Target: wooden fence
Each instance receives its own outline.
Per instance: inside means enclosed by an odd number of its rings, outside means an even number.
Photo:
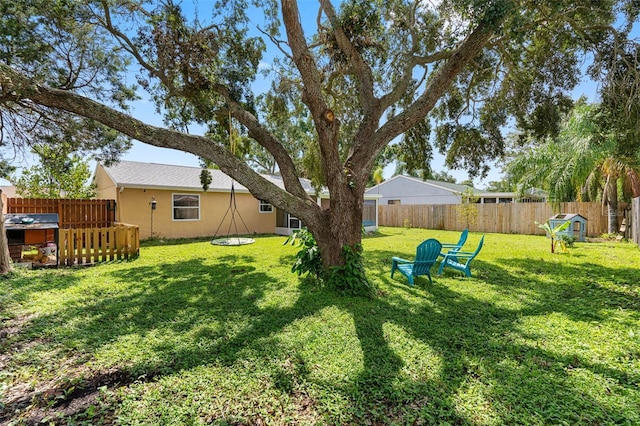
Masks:
[[[628,221],[631,227],[631,237],[634,242],[640,246],[640,197],[636,197],[632,201],[631,213]]]
[[[93,200],[59,199],[12,198],[7,198],[7,213],[57,213],[59,217],[59,228],[99,228],[112,226],[115,221],[116,204],[114,200],[101,199]]]
[[[58,264],[70,266],[133,258],[139,256],[139,227],[132,225],[119,224],[111,227],[95,228],[60,229],[58,236]]]
[[[608,225],[606,208],[599,203],[570,202],[553,205],[547,203],[518,203],[474,204],[477,208],[477,215],[474,223],[468,223],[460,213],[462,205],[449,204],[445,205],[379,205],[379,226],[401,227],[406,226],[429,229],[461,230],[468,227],[470,231],[494,233],[535,234],[544,234],[543,230],[538,228],[535,222],[543,223],[556,213],[578,213],[587,219],[587,236],[597,236],[608,232]],[[619,203],[619,222],[628,215],[627,203]]]

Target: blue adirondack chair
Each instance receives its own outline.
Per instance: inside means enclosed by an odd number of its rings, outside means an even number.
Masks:
[[[463,249],[462,248],[467,239],[469,231],[465,228],[462,232],[457,243],[442,243],[442,250],[440,256],[444,256],[446,253],[444,250],[446,249],[447,252]]]
[[[416,250],[416,255],[413,261],[408,260],[397,257],[392,257],[392,264],[391,277],[393,278],[395,270],[397,270],[407,277],[410,285],[414,285],[414,277],[421,275],[427,275],[431,284],[432,281],[430,269],[436,261],[441,250],[441,243],[437,240],[432,238],[426,240],[419,245]]]
[[[467,252],[456,250],[452,250],[444,255],[439,267],[438,274],[440,275],[445,267],[449,267],[464,272],[467,277],[471,277],[471,270],[470,266],[471,262],[478,254],[483,246],[484,236],[483,236],[474,252]]]

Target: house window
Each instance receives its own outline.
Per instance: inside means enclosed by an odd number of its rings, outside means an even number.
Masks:
[[[301,220],[297,218],[290,215],[289,216],[289,228],[292,229],[301,229],[303,226],[303,224]]]
[[[265,201],[261,200],[259,200],[259,212],[262,213],[269,213],[273,212],[273,205]]]
[[[173,194],[172,200],[173,204],[173,220],[179,221],[182,220],[199,220],[200,202],[200,196],[196,194]]]
[[[399,205],[401,204],[401,200],[397,199],[399,200],[391,200],[391,199],[387,201],[388,205]]]

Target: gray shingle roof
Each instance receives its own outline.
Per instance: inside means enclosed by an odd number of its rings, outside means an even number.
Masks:
[[[375,188],[386,183],[395,179],[401,179],[410,180],[416,182],[421,185],[426,185],[441,188],[448,191],[455,193],[463,193],[469,188],[473,189],[474,194],[481,195],[488,194],[488,192],[464,185],[441,181],[431,180],[430,179],[424,180],[417,178],[409,176],[401,175],[396,175],[380,184],[367,189],[365,193],[372,193]]]
[[[467,189],[471,188],[475,194],[484,192],[482,191],[465,185],[461,185],[449,182],[439,181],[427,179],[424,182],[447,189],[455,192],[462,193],[466,191]]]
[[[111,166],[104,166],[105,170],[118,187],[152,188],[165,189],[176,189],[196,191],[202,191],[200,179],[201,168],[197,167],[169,165],[163,164],[128,161],[122,161]],[[214,169],[209,169],[212,179],[209,190],[215,192],[229,192],[233,181],[235,191],[248,192],[246,188],[221,171]],[[261,175],[279,187],[284,188],[283,180],[279,175]],[[309,180],[305,179],[300,179],[304,189],[309,193],[313,193],[314,191]]]

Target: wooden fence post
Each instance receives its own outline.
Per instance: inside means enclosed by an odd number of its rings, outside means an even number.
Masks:
[[[632,200],[630,217],[629,226],[631,226],[631,238],[636,244],[640,246],[640,196]]]

